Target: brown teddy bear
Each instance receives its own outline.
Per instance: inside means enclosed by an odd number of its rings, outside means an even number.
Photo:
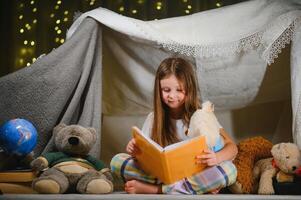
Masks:
[[[236,157],[233,162],[236,167],[238,172],[237,175],[237,179],[235,183],[229,186],[229,190],[233,193],[238,194],[249,194],[254,192],[253,189],[254,184],[253,175],[253,168],[256,161],[265,158],[271,157],[271,151],[273,144],[267,140],[262,137],[258,136],[259,137],[254,137],[246,139],[238,143],[238,153]]]
[[[70,125],[60,124],[53,129],[54,142],[58,151],[43,154],[31,162],[33,170],[44,172],[39,177],[33,180],[32,185],[34,190],[40,193],[49,193],[54,194],[77,191],[81,193],[100,194],[109,193],[113,191],[112,177],[108,168],[105,168],[104,164],[99,160],[89,155],[88,154],[96,140],[96,130],[93,128],[86,128],[79,125]]]
[[[278,182],[293,182],[294,175],[301,165],[301,157],[300,152],[296,144],[290,143],[281,143],[273,146],[271,151],[272,157],[270,158],[262,159],[256,162],[253,171],[253,177],[257,184],[259,180],[258,190],[258,194],[274,194],[275,192],[273,186],[273,182],[272,180],[275,175]]]

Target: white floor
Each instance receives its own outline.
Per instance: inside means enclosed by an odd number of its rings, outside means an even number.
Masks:
[[[198,199],[202,200],[202,199],[206,200],[210,199],[211,200],[236,200],[240,199],[253,200],[286,200],[290,199],[295,200],[300,200],[301,196],[297,195],[296,196],[286,195],[236,195],[228,194],[206,195],[133,195],[117,193],[105,195],[88,195],[74,194],[52,195],[21,195],[0,195],[0,200],[58,200],[56,199],[68,200],[119,200],[123,199],[128,200],[126,199],[149,200],[179,200]]]

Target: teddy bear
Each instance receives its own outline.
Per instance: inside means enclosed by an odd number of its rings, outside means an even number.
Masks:
[[[238,153],[236,157],[233,162],[237,169],[237,178],[235,183],[228,187],[231,192],[237,194],[246,194],[255,193],[254,189],[253,170],[254,164],[259,160],[265,158],[271,157],[271,151],[273,144],[266,139],[260,136],[248,138],[239,142],[237,146],[238,148]]]
[[[277,176],[276,177],[277,182],[293,182],[294,175],[301,166],[301,157],[299,149],[297,145],[293,143],[280,143],[273,146],[271,150],[272,157],[264,159],[257,161],[254,167],[253,172],[253,176],[256,184],[259,180],[258,187],[258,194],[274,194],[275,192],[273,186],[273,177]]]
[[[53,130],[54,143],[57,151],[43,154],[32,161],[31,164],[32,169],[38,172],[44,171],[40,176],[33,180],[32,185],[34,190],[40,193],[58,194],[68,192],[77,192],[85,194],[100,194],[111,193],[113,189],[112,177],[109,169],[104,166],[103,162],[89,155],[88,154],[95,143],[96,139],[96,130],[93,128],[88,128],[78,125],[66,125],[62,123],[56,126]]]
[[[214,113],[214,105],[209,101],[205,101],[202,105],[201,109],[197,109],[193,114],[191,117],[188,130],[187,136],[190,137],[194,137],[198,136],[203,135],[205,136],[208,147],[209,148],[215,152],[216,152],[223,148],[224,144],[224,142],[220,134],[220,130],[221,126],[216,117]]]

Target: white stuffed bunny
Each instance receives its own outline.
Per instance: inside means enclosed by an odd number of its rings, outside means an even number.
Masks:
[[[221,126],[218,121],[214,113],[214,105],[209,101],[207,101],[202,104],[202,108],[195,111],[190,120],[190,122],[188,132],[188,136],[190,137],[194,137],[198,136],[203,135],[206,137],[206,141],[209,148],[214,151],[216,152],[220,150],[224,145],[223,139],[222,138],[220,134],[220,130]]]

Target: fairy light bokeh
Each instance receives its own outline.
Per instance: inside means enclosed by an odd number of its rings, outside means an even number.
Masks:
[[[178,16],[188,15],[202,11],[221,7],[243,1],[235,0],[79,0],[75,1],[67,0],[45,0],[41,1],[35,0],[5,0],[0,2],[0,6],[2,30],[1,38],[3,43],[1,46],[1,58],[0,62],[1,66],[0,74],[1,76],[19,69],[30,65],[37,60],[40,55],[49,53],[52,50],[64,44],[66,33],[73,21],[76,12],[85,12],[101,6],[123,15],[142,20],[154,20]]]

